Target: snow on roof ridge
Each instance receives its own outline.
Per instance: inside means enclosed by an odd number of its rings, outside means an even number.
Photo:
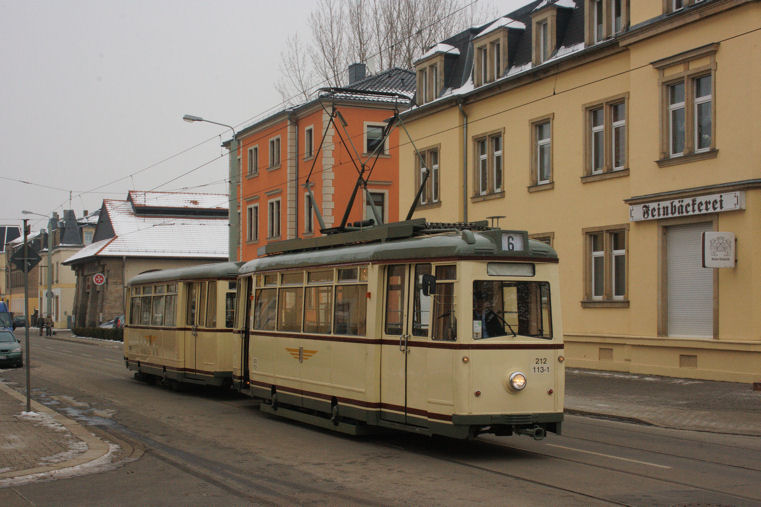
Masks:
[[[418,62],[438,53],[443,53],[450,54],[456,56],[460,56],[460,51],[455,47],[447,43],[439,42],[419,58],[415,61]]]
[[[483,30],[478,33],[476,37],[480,37],[489,33],[499,28],[508,26],[512,28],[524,30],[526,29],[526,25],[519,21],[513,19],[507,16],[502,16],[504,17],[499,18],[493,22]]]

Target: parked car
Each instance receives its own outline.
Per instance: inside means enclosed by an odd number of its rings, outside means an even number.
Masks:
[[[14,328],[19,327],[26,327],[27,325],[27,320],[25,315],[14,315],[13,320],[13,326]]]
[[[18,367],[23,366],[23,361],[21,345],[11,331],[5,330],[0,330],[0,365],[12,365]]]
[[[111,329],[122,328],[124,327],[124,322],[125,316],[121,315],[109,320],[104,322],[99,325],[100,328],[107,328]]]

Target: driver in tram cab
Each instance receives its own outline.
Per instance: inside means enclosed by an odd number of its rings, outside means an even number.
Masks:
[[[486,338],[500,336],[505,336],[504,328],[497,313],[493,309],[493,301],[488,291],[475,291],[473,295],[473,322],[474,338]]]

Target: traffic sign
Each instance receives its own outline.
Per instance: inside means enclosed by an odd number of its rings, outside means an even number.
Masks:
[[[95,285],[100,286],[104,284],[106,280],[106,278],[104,274],[101,273],[97,273],[93,275],[93,281]]]
[[[11,261],[20,271],[24,271],[26,266],[26,271],[28,272],[40,262],[41,258],[37,252],[27,247],[27,254],[25,259],[24,254],[24,248],[19,248],[11,257]]]

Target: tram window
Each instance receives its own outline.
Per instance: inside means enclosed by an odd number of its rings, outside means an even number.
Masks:
[[[282,285],[294,285],[299,284],[297,285],[303,284],[303,279],[304,277],[303,272],[296,272],[292,273],[284,273],[282,276]]]
[[[130,324],[136,325],[140,325],[141,307],[141,296],[133,297],[131,303],[130,320]]]
[[[431,274],[431,264],[419,264],[415,266],[415,281],[414,294],[413,311],[412,334],[416,336],[428,336],[430,317],[431,299],[431,295],[425,295],[423,289],[423,276]]]
[[[277,301],[277,289],[257,289],[256,293],[254,313],[254,329],[263,330],[275,330],[276,325],[277,311],[276,303]]]
[[[475,339],[509,335],[518,335],[549,339],[552,337],[550,298],[549,282],[475,281],[473,288],[473,331]]]
[[[402,329],[403,308],[404,294],[404,290],[406,265],[394,265],[388,267],[387,272],[386,301],[385,324],[385,333],[391,335],[402,335]]]
[[[157,326],[164,326],[164,313],[165,297],[162,295],[158,296],[154,296],[152,299],[152,325]]]
[[[263,285],[268,286],[277,285],[277,274],[265,274],[263,278]]]
[[[216,316],[217,308],[216,310],[217,283],[216,281],[208,282],[208,295],[207,299],[206,320],[206,327],[211,328],[216,328]]]
[[[333,270],[322,270],[320,271],[312,271],[308,272],[308,284],[319,283],[329,283],[333,282]]]
[[[143,288],[143,293],[144,295],[148,295],[152,294],[153,290],[153,287],[151,286],[146,286],[144,287]]]
[[[186,283],[187,296],[186,301],[186,325],[192,326],[195,325],[196,303],[197,305],[196,296],[196,285],[192,283]]]
[[[172,327],[176,325],[176,304],[177,294],[166,294],[165,305],[164,325]],[[176,286],[171,285],[167,288],[171,292],[176,292]],[[171,289],[174,287],[174,290]]]
[[[196,320],[198,326],[205,326],[206,304],[207,299],[206,286],[207,286],[206,282],[200,282],[196,284],[198,288],[197,291],[198,297],[197,314],[197,322]]]
[[[226,292],[225,297],[225,328],[231,328],[234,326],[235,318],[235,314],[236,292]]]
[[[338,268],[338,282],[354,281],[358,281],[358,276],[357,267],[351,268]]]
[[[331,329],[332,286],[322,286],[320,287],[307,287],[305,291],[304,332],[329,334]]]
[[[455,341],[457,338],[457,321],[455,313],[456,308],[455,303],[454,281],[456,278],[456,266],[450,265],[436,266],[435,272],[436,280],[436,291],[434,295],[434,301],[433,326],[432,339],[436,340]]]
[[[151,295],[147,296],[143,295],[141,305],[141,313],[140,324],[145,325],[151,325]],[[148,287],[144,288],[147,289]],[[145,295],[145,289],[144,292]]]
[[[366,333],[367,285],[338,285],[335,289],[334,334],[364,336]]]
[[[368,274],[368,270],[367,266],[363,266],[358,268],[359,270],[359,280],[362,281],[367,281]]]
[[[278,330],[283,331],[301,331],[301,323],[303,296],[303,287],[289,287],[279,289],[279,296],[278,301],[279,309]]]
[[[164,285],[157,285],[154,289],[154,293],[157,294],[164,294],[166,289],[166,286]]]

